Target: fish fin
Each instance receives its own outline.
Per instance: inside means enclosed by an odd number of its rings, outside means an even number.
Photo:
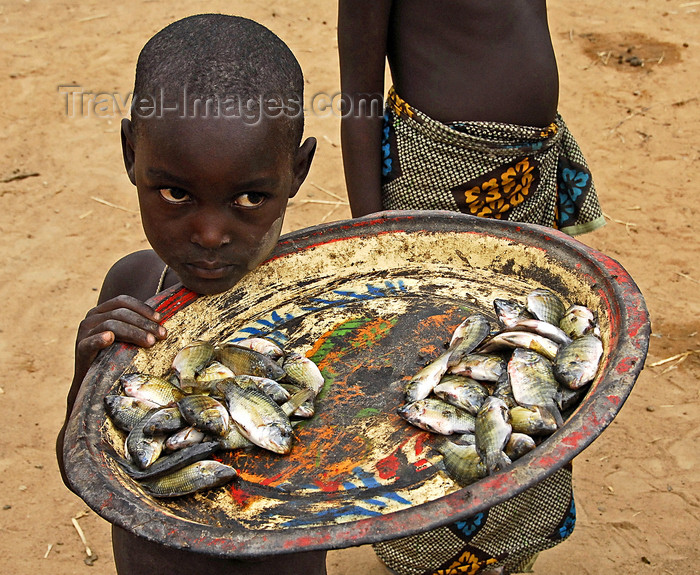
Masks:
[[[496,472],[502,470],[512,463],[511,459],[502,451],[490,454],[487,454],[483,459],[485,465],[488,471],[488,474],[491,475]]]
[[[142,471],[134,464],[128,460],[120,457],[115,454],[114,459],[130,477],[134,478],[138,478]]]
[[[554,401],[552,403],[545,406],[541,408],[548,412],[552,415],[556,423],[558,428],[561,428],[564,424],[563,418],[561,412],[559,408]]]
[[[304,402],[293,412],[292,416],[308,419],[314,416],[315,412],[315,407],[312,401],[308,401]]]
[[[288,417],[294,413],[305,401],[311,400],[314,396],[313,390],[306,388],[308,389],[302,389],[291,396],[289,400],[280,406],[284,412]]]

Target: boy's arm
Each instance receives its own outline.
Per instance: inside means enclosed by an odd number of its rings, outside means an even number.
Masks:
[[[381,179],[382,157],[381,149],[385,64],[391,0],[339,0],[338,21],[338,39],[341,87],[345,107],[341,121],[341,143],[347,191],[353,217],[357,217],[381,210]]]
[[[135,253],[122,259],[112,267],[105,278],[96,308],[89,311],[79,326],[75,349],[75,361],[74,374],[67,398],[67,407],[64,423],[59,433],[56,447],[59,466],[64,481],[67,485],[63,462],[63,447],[65,431],[83,380],[98,353],[116,341],[134,344],[143,347],[150,347],[167,336],[165,329],[157,323],[161,317],[153,309],[142,301],[155,294],[155,287],[150,290],[153,278],[162,271],[162,262],[150,251]],[[161,264],[154,269],[157,262]]]

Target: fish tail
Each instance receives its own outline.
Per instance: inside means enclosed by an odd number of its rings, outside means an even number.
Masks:
[[[555,421],[558,428],[561,428],[564,424],[563,418],[560,410],[556,403],[552,402],[544,407],[553,417]]]
[[[484,463],[490,475],[498,471],[503,469],[512,463],[511,459],[502,451],[486,454],[484,458]]]
[[[302,389],[291,396],[289,400],[281,405],[282,409],[287,416],[293,415],[299,407],[307,401],[311,400],[314,395],[312,389]]]

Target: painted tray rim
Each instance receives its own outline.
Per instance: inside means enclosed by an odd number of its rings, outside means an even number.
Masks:
[[[395,232],[441,231],[473,233],[509,238],[528,245],[543,246],[572,261],[585,262],[596,270],[598,287],[606,293],[616,316],[617,346],[609,351],[610,374],[571,417],[564,428],[556,433],[539,449],[521,458],[510,468],[436,500],[384,515],[340,524],[282,529],[232,530],[222,526],[205,526],[164,513],[154,518],[151,510],[143,508],[135,494],[115,484],[99,445],[99,435],[89,426],[103,406],[97,383],[104,373],[121,373],[137,353],[137,348],[123,343],[103,351],[86,376],[87,385],[83,385],[67,429],[64,456],[69,483],[88,505],[105,519],[148,540],[195,552],[227,557],[256,557],[293,552],[340,548],[372,543],[425,531],[477,514],[541,481],[567,464],[590,444],[610,423],[622,407],[643,367],[649,344],[650,324],[644,299],[634,281],[617,261],[556,230],[534,225],[478,218],[452,212],[432,211],[379,212],[366,217],[310,227],[282,236],[269,261],[328,242]],[[168,318],[196,299],[197,295],[176,285],[148,301]]]

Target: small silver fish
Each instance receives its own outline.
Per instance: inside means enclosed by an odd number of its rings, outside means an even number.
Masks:
[[[527,302],[526,306],[529,312],[537,319],[548,322],[559,327],[559,323],[565,312],[565,306],[559,297],[553,292],[545,288],[539,288],[530,292],[527,296]]]
[[[594,335],[588,334],[574,340],[569,345],[561,347],[554,363],[554,375],[559,382],[571,389],[578,389],[590,382],[595,378],[603,352],[603,345],[600,339]]]
[[[527,319],[515,322],[512,327],[507,328],[503,331],[526,331],[538,334],[551,340],[558,345],[565,345],[571,342],[571,338],[562,330],[558,327],[548,322],[536,319]]]
[[[124,431],[129,432],[153,409],[159,406],[155,403],[117,394],[109,394],[104,397],[105,411],[115,426]]]
[[[503,401],[507,405],[509,409],[515,407],[517,403],[513,395],[512,387],[507,372],[506,372],[496,385],[491,395]]]
[[[454,338],[448,350],[449,354],[448,367],[456,365],[466,356],[479,346],[489,334],[491,330],[490,323],[484,315],[476,313],[471,315],[456,329],[460,331],[460,337]]]
[[[513,432],[523,433],[531,436],[536,435],[548,435],[557,430],[558,426],[556,421],[551,413],[544,408],[539,406],[526,407],[520,406],[510,407],[511,424]]]
[[[464,410],[434,398],[426,398],[408,403],[397,410],[397,414],[411,424],[425,430],[445,435],[469,433],[474,432],[475,417]]]
[[[312,390],[315,398],[320,393],[325,383],[323,375],[318,367],[313,361],[299,353],[295,352],[291,352],[287,354],[282,366],[288,381],[301,387]]]
[[[214,360],[201,371],[196,377],[197,383],[201,382],[218,381],[234,377],[235,375],[231,370],[221,363],[215,360]]]
[[[466,354],[459,363],[449,368],[448,373],[469,377],[480,382],[497,382],[503,375],[506,371],[506,361],[498,355],[472,354]]]
[[[228,432],[223,437],[219,437],[216,439],[221,449],[230,450],[230,451],[245,448],[254,445],[241,433],[236,425],[231,425]]]
[[[552,363],[540,354],[529,350],[519,348],[514,351],[508,363],[508,373],[514,398],[519,405],[526,407],[539,406],[544,408],[553,415],[559,427],[564,424],[557,403],[560,397],[559,385],[554,375]]]
[[[143,424],[146,423],[151,414],[157,412],[154,410],[137,425],[129,433],[125,442],[125,448],[134,463],[141,469],[145,469],[154,463],[162,453],[166,436],[164,435],[156,435],[150,436],[143,433]]]
[[[450,356],[450,351],[448,350],[416,373],[405,386],[405,398],[407,402],[411,402],[427,398],[435,387],[440,381],[446,372],[448,367],[448,363]]]
[[[495,311],[499,322],[505,327],[511,327],[518,321],[525,319],[532,319],[532,314],[523,305],[511,300],[496,298],[493,302]]]
[[[230,423],[230,417],[229,412],[225,406],[215,399],[206,395],[199,394],[197,395],[189,395],[179,401],[177,405],[185,420],[190,424],[204,432],[216,436],[224,436],[228,430]]]
[[[485,399],[489,394],[487,389],[478,382],[473,379],[456,375],[446,375],[434,389],[433,392],[437,397],[451,404],[461,408],[475,416]]]
[[[175,356],[172,363],[172,367],[179,377],[180,389],[187,393],[193,393],[195,390],[195,379],[198,374],[207,367],[214,357],[214,348],[211,343],[203,341],[195,341],[183,347]]]
[[[197,444],[203,442],[207,435],[193,426],[189,426],[168,436],[164,445],[165,450],[170,452],[180,450]]]
[[[220,446],[215,442],[206,442],[197,444],[184,448],[173,454],[162,456],[145,470],[139,469],[125,461],[118,461],[130,477],[140,481],[158,478],[176,471],[194,462],[205,459],[209,457],[218,450]]]
[[[216,345],[216,359],[227,367],[236,375],[251,375],[268,378],[278,381],[286,375],[281,366],[269,357],[254,350],[229,343]]]
[[[285,454],[291,452],[293,435],[291,424],[287,415],[272,399],[255,388],[243,389],[232,381],[228,380],[218,385],[220,390],[226,400],[231,417],[235,423],[242,435],[255,444],[276,453]]]
[[[511,332],[502,332],[485,341],[478,351],[480,353],[488,353],[506,349],[513,349],[520,348],[529,349],[538,353],[551,360],[553,360],[556,356],[559,346],[551,340],[545,337],[533,333],[521,331],[513,331]]]
[[[217,487],[228,483],[239,475],[234,468],[214,460],[203,460],[189,465],[175,472],[154,480],[140,482],[141,487],[149,494],[155,497],[177,497],[203,490]]]
[[[186,426],[186,422],[181,413],[178,407],[166,407],[158,409],[151,415],[143,426],[143,432],[147,435],[167,435],[178,431]]]
[[[252,337],[234,342],[237,346],[248,348],[268,356],[273,360],[277,360],[284,357],[285,353],[282,347],[270,339],[261,337]]]
[[[222,380],[235,377],[235,374],[228,368],[218,361],[212,361],[209,365],[202,370],[195,378],[195,382],[190,393],[197,394],[205,393],[205,394],[215,393],[217,384]]]
[[[119,378],[126,395],[146,401],[152,402],[162,407],[171,406],[184,397],[184,393],[179,389],[163,378],[146,374],[136,373],[130,373]]]
[[[503,469],[512,463],[510,459],[505,453],[504,449],[511,434],[510,416],[508,408],[504,402],[490,395],[486,400],[476,416],[475,429],[475,448],[485,465],[489,475]]]
[[[449,341],[448,347],[453,349],[466,337],[470,337],[471,333],[478,327],[475,323],[475,318],[471,315],[477,315],[481,316],[481,314],[472,314],[464,319],[454,330]],[[481,323],[481,318],[478,318],[477,322]]]
[[[443,462],[447,473],[451,478],[462,486],[466,486],[471,484],[486,476],[488,472],[477,451],[475,445],[460,445],[450,441],[444,441],[437,449],[443,456]]]
[[[536,444],[533,438],[524,433],[512,432],[508,441],[505,446],[504,451],[511,461],[513,461],[521,457],[536,447]]]
[[[597,323],[595,314],[587,307],[580,305],[573,305],[567,309],[559,324],[560,329],[566,333],[571,338],[575,339],[590,333],[599,337],[600,335],[600,330]]]
[[[276,403],[280,404],[289,400],[291,394],[279,383],[272,379],[248,375],[239,375],[232,378],[238,385],[244,388],[249,386],[253,386],[272,398]]]

